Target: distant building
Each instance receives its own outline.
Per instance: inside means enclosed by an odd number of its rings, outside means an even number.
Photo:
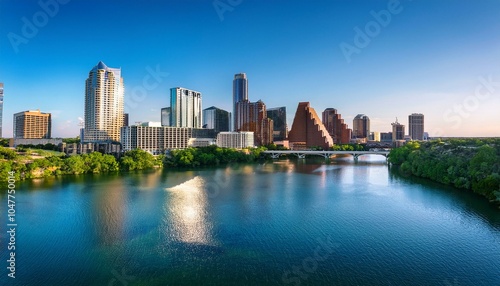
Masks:
[[[164,126],[170,126],[170,121],[171,107],[166,107],[161,109],[161,125]]]
[[[392,141],[403,140],[404,140],[405,134],[405,126],[399,123],[396,117],[396,122],[392,123]]]
[[[269,144],[273,142],[273,121],[267,117],[266,107],[264,103],[260,100],[256,102],[251,102],[247,100],[243,100],[236,103],[236,111],[238,115],[237,121],[238,125],[236,131],[241,132],[247,131],[250,132],[254,132],[254,145],[259,146]]]
[[[120,141],[120,129],[124,124],[124,92],[123,79],[121,76],[121,69],[117,68],[109,68],[101,60],[90,72],[85,84],[85,91],[84,142],[92,142],[96,143],[106,141]]]
[[[217,136],[217,146],[227,148],[233,148],[240,149],[250,147],[254,147],[254,132],[220,132]]]
[[[391,132],[381,132],[380,135],[380,141],[383,142],[392,142],[393,140],[392,134],[394,133]]]
[[[351,138],[352,132],[344,122],[344,119],[342,119],[340,114],[338,114],[336,109],[332,108],[326,108],[322,114],[322,122],[325,127],[332,138],[335,144],[348,144]]]
[[[235,74],[233,82],[233,127],[235,131],[239,128],[241,124],[240,125],[238,121],[239,115],[236,106],[237,103],[243,101],[247,101],[249,100],[248,93],[248,80],[245,73],[238,73],[240,74]]]
[[[222,109],[213,106],[203,110],[203,128],[214,129],[216,133],[230,131],[231,113]]]
[[[353,128],[352,137],[355,138],[368,138],[370,133],[370,120],[367,115],[362,114],[358,114],[353,120]]]
[[[38,110],[31,110],[14,114],[13,119],[13,124],[14,138],[27,139],[51,139],[51,113],[43,113]]]
[[[180,87],[176,87],[170,89],[170,106],[171,110],[170,117],[170,126],[173,127],[202,128],[202,94],[199,92]]]
[[[39,139],[31,139],[17,138],[13,138],[13,146],[11,147],[16,147],[19,145],[41,145],[52,144],[56,146],[63,142],[61,138],[45,139],[47,138]]]
[[[124,113],[123,126],[129,126],[129,115],[128,113]]]
[[[148,123],[143,126],[133,126],[123,127],[121,130],[121,142],[124,151],[136,149],[144,150],[153,154],[160,154],[170,149],[184,149],[188,147],[191,138],[215,138],[213,130],[207,129],[201,129],[182,127],[168,127],[162,126],[158,123],[150,124]]]
[[[4,92],[4,84],[2,83],[0,83],[0,138],[2,138],[2,126],[3,110]]]
[[[291,149],[306,149],[312,147],[321,147],[325,149],[332,147],[334,143],[332,138],[321,121],[314,109],[310,106],[309,102],[299,102],[292,126],[288,136]]]
[[[409,135],[412,139],[413,140],[424,140],[424,115],[422,114],[412,113],[414,114],[409,115],[408,123],[409,129]]]
[[[214,138],[190,138],[188,142],[188,147],[205,147],[213,145],[216,145],[216,139]]]
[[[379,132],[371,132],[370,135],[370,139],[371,141],[380,142],[381,140],[381,133]]]
[[[288,136],[288,131],[286,113],[286,107],[279,107],[275,108],[267,109],[267,118],[271,119],[273,122],[273,141],[281,141],[285,140]]]
[[[139,125],[141,126],[146,127],[161,127],[161,122],[155,122],[149,121],[151,122],[143,122]]]

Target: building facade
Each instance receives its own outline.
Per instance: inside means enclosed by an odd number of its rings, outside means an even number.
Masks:
[[[17,113],[13,115],[13,132],[14,138],[27,139],[51,139],[51,113],[44,113],[39,110],[31,110]]]
[[[124,113],[123,126],[129,126],[129,115],[128,113]]]
[[[231,113],[227,111],[221,109],[214,106],[208,108],[203,110],[203,128],[214,129],[216,133],[221,132],[225,132],[230,131]]]
[[[370,122],[369,117],[363,114],[358,114],[353,120],[353,126],[352,137],[355,138],[368,138],[370,134]]]
[[[314,109],[310,106],[309,102],[299,102],[292,126],[288,137],[291,149],[307,149],[313,147],[320,147],[326,150],[333,146],[334,142],[320,119]]]
[[[220,147],[229,148],[241,149],[243,148],[254,147],[254,132],[220,132],[217,136],[216,144]]]
[[[403,140],[404,140],[405,134],[405,126],[399,123],[396,117],[396,122],[392,123],[392,141]]]
[[[86,81],[85,96],[84,134],[84,142],[120,141],[120,129],[124,124],[124,91],[123,80],[121,76],[121,69],[117,68],[108,68],[101,60],[90,72]]]
[[[170,106],[171,110],[170,117],[170,126],[173,127],[202,128],[202,94],[199,92],[180,87],[176,87],[170,89]]]
[[[340,114],[338,113],[336,109],[332,108],[326,108],[322,114],[322,122],[325,127],[332,138],[335,144],[348,144],[350,141],[352,133],[352,130],[348,128],[347,124],[344,123],[344,119],[342,119]]]
[[[130,126],[121,128],[121,142],[123,150],[127,151],[135,149],[139,149],[144,150],[153,154],[161,154],[170,149],[184,149],[188,147],[191,139],[194,138],[214,138],[213,130],[200,129],[183,127],[169,127],[161,126],[157,123],[153,124],[145,124],[142,126]]]
[[[288,132],[286,112],[286,107],[277,107],[279,108],[275,108],[267,109],[267,118],[271,119],[273,122],[273,141],[281,141],[286,140],[288,136]]]
[[[170,126],[170,121],[171,107],[166,107],[161,109],[161,125],[164,126]]]
[[[412,140],[424,140],[424,115],[422,114],[412,113],[414,114],[409,115],[408,123],[409,129],[409,136],[410,136]]]
[[[0,138],[2,138],[2,126],[3,110],[4,92],[4,84],[2,83],[0,83]]]
[[[251,102],[247,100],[244,100],[236,103],[236,111],[238,115],[237,120],[236,120],[239,126],[236,130],[238,132],[254,132],[254,144],[257,146],[265,145],[269,144],[273,142],[273,121],[267,117],[266,107],[264,103],[260,100],[256,102]]]
[[[233,82],[233,127],[235,131],[239,128],[240,124],[238,123],[237,118],[239,117],[237,109],[237,103],[243,101],[247,101],[249,100],[248,93],[248,81],[247,77],[245,73],[238,73],[240,74],[235,74]]]

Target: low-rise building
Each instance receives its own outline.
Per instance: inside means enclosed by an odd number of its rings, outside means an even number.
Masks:
[[[217,146],[227,148],[233,148],[240,149],[250,147],[254,147],[254,132],[220,132],[217,136]]]

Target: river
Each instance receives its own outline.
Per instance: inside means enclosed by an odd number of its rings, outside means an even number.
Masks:
[[[382,156],[364,156],[356,164],[349,158],[337,159],[326,165],[322,159],[286,160],[194,170],[157,170],[148,172],[123,174],[71,176],[17,183],[16,204],[16,279],[7,277],[8,255],[7,198],[5,192],[0,195],[0,209],[2,220],[0,227],[1,285],[444,285],[500,285],[500,211],[479,196],[423,180],[402,177],[390,171]]]

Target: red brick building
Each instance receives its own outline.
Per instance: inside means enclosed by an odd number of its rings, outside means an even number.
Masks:
[[[298,106],[288,138],[292,149],[307,149],[313,147],[320,147],[326,150],[333,146],[334,142],[314,109],[310,106],[309,102],[300,102]]]

